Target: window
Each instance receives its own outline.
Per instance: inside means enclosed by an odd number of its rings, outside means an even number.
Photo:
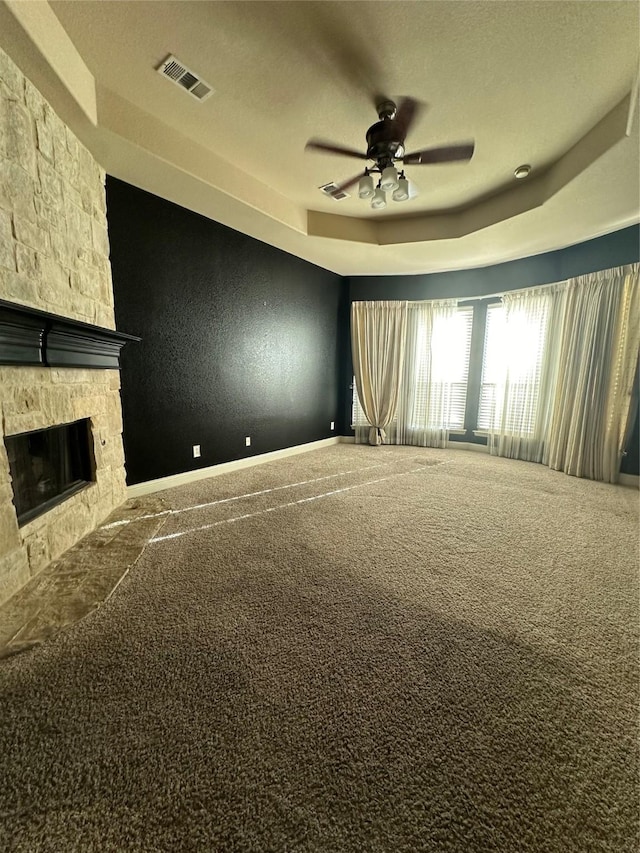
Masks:
[[[424,424],[430,427],[442,427],[451,430],[464,428],[473,313],[473,307],[462,307],[449,316],[438,316],[434,317],[431,334],[425,325],[420,331],[415,363],[416,387],[409,423],[409,428],[418,428]]]
[[[535,306],[512,306],[508,319],[505,306],[501,304],[488,305],[477,429],[489,431],[503,429],[529,434],[534,430],[542,371],[543,358],[549,310],[548,300],[538,300]]]
[[[412,430],[427,427],[454,430],[464,428],[473,314],[473,307],[466,306],[455,310],[452,314],[434,317],[432,324],[423,319],[419,321],[417,343],[412,355],[414,385],[410,393],[411,399],[403,401],[408,406],[407,429]],[[368,422],[360,405],[354,380],[352,404],[352,427],[367,426]]]
[[[353,377],[352,386],[352,404],[351,427],[368,427],[369,424],[360,404],[357,392],[355,377]]]
[[[502,304],[487,306],[481,387],[478,414],[478,430],[489,430],[500,423],[504,393],[504,377],[506,330],[506,319],[505,310]]]

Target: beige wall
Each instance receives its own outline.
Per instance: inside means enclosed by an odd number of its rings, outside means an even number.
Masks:
[[[0,49],[0,298],[102,326],[115,328],[105,202],[104,172],[10,59]],[[4,601],[38,571],[96,526],[126,496],[118,371],[0,366],[0,437],[90,417],[96,463],[96,482],[38,519],[18,529],[4,440],[0,440],[0,602]]]

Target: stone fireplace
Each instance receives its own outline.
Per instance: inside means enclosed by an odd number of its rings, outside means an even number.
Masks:
[[[7,451],[13,495],[13,501],[19,526],[22,526],[70,497],[90,484],[94,478],[93,445],[89,419],[83,419],[72,423],[5,437],[5,446]]]
[[[0,603],[6,600],[38,572],[93,529],[126,497],[118,369],[75,366],[55,366],[14,364],[0,363]],[[0,265],[0,299],[91,327],[115,328],[104,187],[104,172],[10,58],[0,50]],[[84,421],[93,467],[88,484],[41,514],[27,518],[16,510],[8,452],[16,436]],[[62,350],[60,334],[56,340]]]

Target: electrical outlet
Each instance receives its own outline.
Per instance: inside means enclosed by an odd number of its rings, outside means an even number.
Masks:
[[[201,446],[199,445],[193,445],[192,450],[193,454],[193,458],[197,458],[201,457]]]
[[[251,444],[251,438],[252,437],[248,436],[246,437],[245,438],[245,444],[248,448]]]
[[[335,422],[333,421],[331,421],[330,425],[330,429],[333,430],[335,429]]]

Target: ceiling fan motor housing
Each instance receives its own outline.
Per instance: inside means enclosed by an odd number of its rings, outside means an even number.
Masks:
[[[405,151],[402,139],[402,131],[395,119],[385,118],[370,127],[366,133],[367,149],[367,156],[381,166],[392,164],[395,159],[401,159],[404,155]]]
[[[445,163],[468,162],[474,154],[474,141],[470,141],[418,150],[407,156],[405,150],[405,140],[419,112],[419,102],[409,97],[401,99],[399,109],[393,101],[385,100],[377,104],[379,120],[366,131],[367,150],[365,155],[356,149],[320,140],[308,140],[306,148],[353,158],[371,160],[375,165],[366,166],[363,175],[357,175],[337,186],[330,194],[335,198],[345,195],[345,190],[360,181],[359,194],[361,198],[369,198],[370,173],[380,173],[381,177],[377,187],[381,191],[394,191],[394,200],[401,201],[408,199],[407,180],[403,170],[399,174],[394,164],[399,161],[404,165],[423,165]]]

